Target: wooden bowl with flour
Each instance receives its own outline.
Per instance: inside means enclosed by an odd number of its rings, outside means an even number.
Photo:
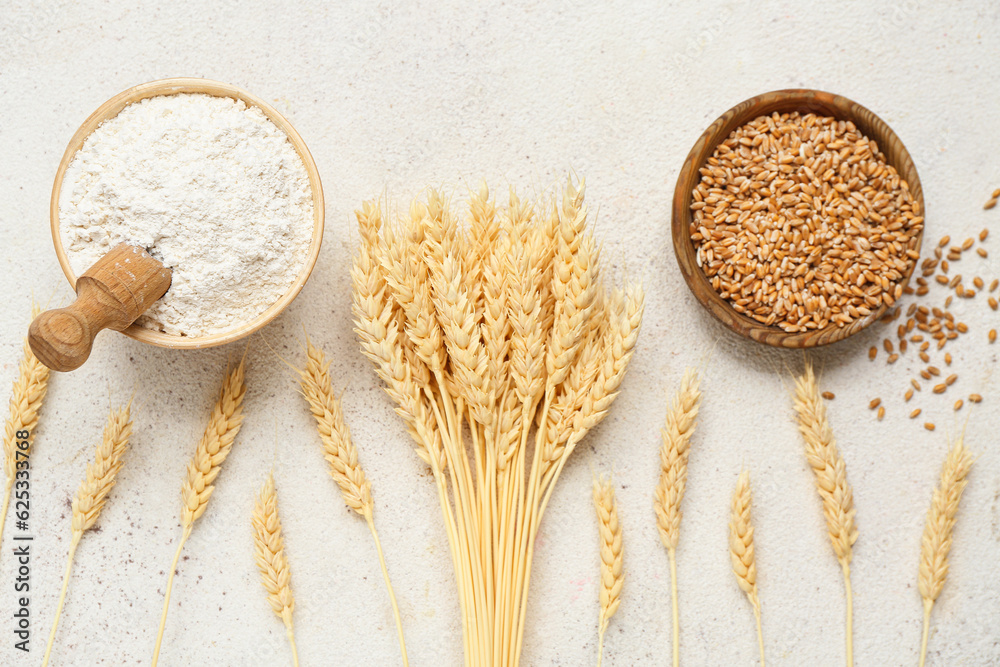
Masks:
[[[78,278],[64,244],[60,228],[60,202],[67,170],[87,139],[104,122],[116,117],[127,106],[149,98],[182,94],[201,94],[241,101],[248,107],[258,108],[270,122],[283,132],[301,160],[307,174],[312,202],[312,223],[311,240],[302,266],[286,291],[265,310],[244,322],[237,322],[223,331],[200,335],[180,335],[145,327],[136,322],[122,332],[136,340],[158,346],[172,348],[204,348],[225,344],[242,338],[260,329],[280,314],[296,297],[308,279],[318,257],[324,230],[324,199],[321,181],[316,165],[304,141],[295,129],[278,111],[261,99],[235,86],[210,80],[193,78],[172,78],[142,84],[126,90],[108,100],[89,116],[72,137],[57,170],[50,201],[50,222],[53,241],[60,265],[74,289]]]

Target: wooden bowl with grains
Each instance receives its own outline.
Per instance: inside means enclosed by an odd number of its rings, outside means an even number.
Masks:
[[[672,237],[677,261],[687,284],[699,302],[731,330],[772,347],[803,348],[839,342],[881,318],[903,294],[921,251],[924,205],[921,184],[911,156],[893,130],[870,110],[846,98],[822,91],[800,89],[775,91],[750,98],[721,115],[697,140],[679,174],[673,200]]]

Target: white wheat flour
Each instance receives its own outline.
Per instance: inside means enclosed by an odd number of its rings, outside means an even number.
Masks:
[[[59,201],[60,234],[74,272],[79,275],[116,244],[125,241],[141,245],[173,271],[170,290],[137,321],[142,326],[176,335],[197,336],[219,333],[252,320],[286,293],[305,263],[313,229],[313,209],[310,185],[304,163],[284,133],[257,108],[233,99],[200,94],[179,94],[149,98],[130,105],[96,129],[86,140],[65,173]]]

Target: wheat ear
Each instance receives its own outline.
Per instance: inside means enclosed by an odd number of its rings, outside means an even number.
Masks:
[[[601,574],[598,656],[597,666],[600,667],[602,661],[604,636],[610,619],[616,612],[620,604],[620,596],[624,578],[622,543],[622,532],[618,517],[614,489],[610,479],[594,478],[593,485],[593,497],[598,520],[600,539]]]
[[[23,356],[18,369],[18,376],[13,384],[8,417],[5,424],[4,443],[4,469],[6,480],[2,509],[0,509],[0,539],[3,534],[11,493],[16,477],[18,461],[26,462],[29,456],[38,420],[38,414],[46,394],[49,375],[49,369],[34,356],[25,337],[23,344]],[[32,320],[40,313],[40,307],[33,303],[31,313]]]
[[[299,663],[294,635],[292,617],[294,606],[294,599],[290,584],[290,573],[287,558],[285,554],[281,524],[277,506],[277,496],[274,483],[273,474],[269,475],[256,500],[251,520],[254,537],[256,563],[260,571],[262,584],[268,594],[268,601],[272,609],[282,620],[291,646],[294,666],[298,667]]]
[[[43,659],[43,667],[48,664],[66,594],[76,549],[84,533],[94,526],[116,481],[116,476],[122,466],[124,453],[127,449],[132,428],[130,402],[121,408],[110,412],[101,443],[97,446],[94,462],[87,467],[86,478],[82,481],[72,502],[72,535],[65,573],[54,620]]]
[[[183,531],[169,572],[163,608],[157,636],[152,665],[157,665],[168,610],[173,580],[182,549],[192,530],[194,523],[204,513],[213,490],[213,483],[221,470],[221,466],[228,455],[242,424],[242,403],[246,388],[244,382],[244,363],[242,359],[238,366],[228,374],[203,436],[199,442],[193,459],[188,463],[186,476],[182,489],[182,503],[181,520]]]
[[[928,640],[931,610],[944,585],[948,570],[948,558],[960,499],[967,482],[967,476],[973,462],[972,456],[960,436],[948,454],[940,474],[940,483],[934,492],[922,539],[918,586],[923,599],[924,617],[920,662],[921,667],[925,664]]]
[[[855,510],[852,491],[846,477],[846,465],[837,448],[811,363],[807,362],[804,374],[796,379],[794,403],[798,419],[798,426],[805,443],[807,461],[815,473],[817,491],[821,498],[829,536],[836,556],[844,573],[846,600],[846,660],[849,667],[853,665],[853,610],[850,565],[852,557],[852,547],[859,535],[855,525]]]
[[[674,397],[661,432],[662,440],[660,451],[661,474],[654,495],[654,505],[660,537],[668,552],[670,564],[673,625],[673,665],[679,665],[679,618],[676,569],[676,549],[679,538],[679,530],[682,513],[680,508],[685,490],[690,440],[695,428],[701,397],[698,374],[694,369],[688,369],[683,376],[680,388]]]
[[[744,471],[739,475],[731,504],[731,514],[729,526],[729,542],[732,567],[740,589],[745,593],[753,608],[756,621],[761,667],[764,667],[764,648],[761,627],[761,615],[756,576],[755,554],[753,537],[754,531],[751,520],[751,512],[752,496],[748,471]]]
[[[307,363],[305,369],[299,370],[301,390],[316,421],[326,460],[330,467],[330,474],[336,482],[347,505],[366,520],[375,544],[395,619],[404,665],[409,665],[398,604],[392,587],[379,537],[373,521],[374,505],[369,482],[358,461],[357,451],[351,440],[340,402],[333,392],[328,363],[323,352],[307,340]]]

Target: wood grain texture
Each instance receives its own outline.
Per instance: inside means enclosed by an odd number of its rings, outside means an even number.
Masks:
[[[161,347],[176,348],[203,348],[221,345],[243,338],[266,325],[285,309],[296,297],[308,279],[318,257],[324,231],[325,209],[323,189],[318,170],[305,142],[294,128],[278,111],[261,99],[235,86],[207,79],[189,78],[170,78],[137,85],[112,97],[89,116],[72,137],[59,165],[54,182],[50,202],[50,225],[53,242],[59,262],[67,278],[75,288],[77,280],[62,244],[59,228],[59,202],[63,179],[71,161],[86,139],[103,121],[114,117],[129,104],[151,97],[188,93],[199,93],[240,100],[261,110],[265,116],[285,133],[302,160],[309,177],[314,209],[314,229],[308,256],[302,270],[284,296],[255,318],[223,333],[194,337],[173,335],[134,325],[128,327],[122,332],[136,340]]]
[[[36,357],[50,369],[64,372],[74,370],[83,364],[89,356],[95,336],[105,328],[122,331],[132,325],[135,320],[166,292],[171,283],[172,272],[140,247],[122,243],[113,248],[85,272],[76,282],[77,300],[68,307],[44,312],[34,319],[29,329],[29,344]]]
[[[913,161],[902,142],[887,124],[868,109],[844,97],[821,91],[804,89],[790,89],[770,92],[750,98],[727,111],[708,127],[693,146],[680,171],[674,193],[672,211],[672,236],[676,259],[686,282],[698,301],[716,318],[737,334],[771,346],[791,348],[805,348],[828,344],[844,339],[867,327],[884,314],[887,308],[884,304],[876,311],[845,326],[833,324],[821,330],[787,333],[775,326],[767,326],[738,312],[714,290],[704,272],[697,264],[695,247],[690,237],[689,229],[693,216],[690,208],[693,191],[700,179],[699,169],[713,153],[717,145],[738,127],[762,115],[795,111],[819,114],[853,122],[864,135],[876,141],[887,160],[907,183],[921,214],[926,216],[921,184]],[[913,262],[901,282],[905,287],[917,262]],[[922,229],[916,246],[919,251],[923,235]]]

